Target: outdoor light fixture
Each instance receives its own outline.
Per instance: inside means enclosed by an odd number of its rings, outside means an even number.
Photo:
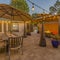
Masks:
[[[57,15],[57,12],[55,12],[54,15]]]
[[[32,7],[32,11],[34,11],[34,4]]]
[[[32,11],[34,11],[34,3],[32,3],[33,7],[32,5]]]

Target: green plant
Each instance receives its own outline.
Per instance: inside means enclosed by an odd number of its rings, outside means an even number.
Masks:
[[[51,39],[52,38],[56,40],[60,40],[60,36],[58,35],[51,35]]]

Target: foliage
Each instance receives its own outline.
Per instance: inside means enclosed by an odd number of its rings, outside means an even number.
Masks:
[[[32,18],[37,18],[37,13],[33,13],[32,16]]]
[[[56,14],[60,14],[60,1],[58,0],[57,0],[55,4],[49,8],[51,14],[58,13]]]
[[[49,8],[50,12],[51,13],[57,12],[56,11],[55,7],[52,6]]]
[[[10,5],[18,9],[22,10],[26,12],[29,12],[29,8],[27,3],[26,0],[11,0],[11,1]]]
[[[58,40],[60,40],[60,36],[58,35],[51,35],[51,38]]]

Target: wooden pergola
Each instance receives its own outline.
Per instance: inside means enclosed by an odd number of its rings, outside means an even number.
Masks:
[[[44,23],[47,22],[58,22],[59,36],[60,34],[60,15],[56,15],[46,14],[38,14],[37,13],[36,18],[33,18],[33,22],[41,23],[42,25],[41,31],[41,35],[39,45],[43,47],[46,47],[46,41],[44,37]]]
[[[4,18],[12,20],[16,20],[17,22],[17,20],[22,21],[26,21],[31,20],[31,16],[29,14],[24,12],[20,10],[18,10],[15,8],[11,6],[4,4],[0,4],[0,18]]]
[[[36,16],[38,17],[34,18],[33,17],[33,22],[38,22],[38,23],[43,21],[46,22],[58,22],[60,15],[56,15],[46,14],[37,14]]]
[[[17,22],[18,20],[18,22],[23,21],[24,25],[24,36],[25,34],[25,28],[26,24],[25,26],[26,22],[31,22],[32,19],[30,15],[27,13],[17,9],[9,5],[5,4],[0,4],[0,18],[3,18],[8,20],[9,21],[13,22],[13,21]],[[2,21],[1,19],[0,21]]]

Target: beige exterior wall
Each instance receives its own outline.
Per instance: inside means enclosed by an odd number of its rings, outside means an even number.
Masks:
[[[18,30],[21,36],[22,35],[24,34],[24,22],[16,22],[4,21],[0,21],[2,29],[1,33],[2,31],[2,33],[6,32],[10,32],[8,31],[12,30],[14,24],[15,26],[15,24],[18,25]],[[27,33],[27,23],[29,24],[31,22],[26,22],[25,23],[25,28],[26,30],[25,30]]]

